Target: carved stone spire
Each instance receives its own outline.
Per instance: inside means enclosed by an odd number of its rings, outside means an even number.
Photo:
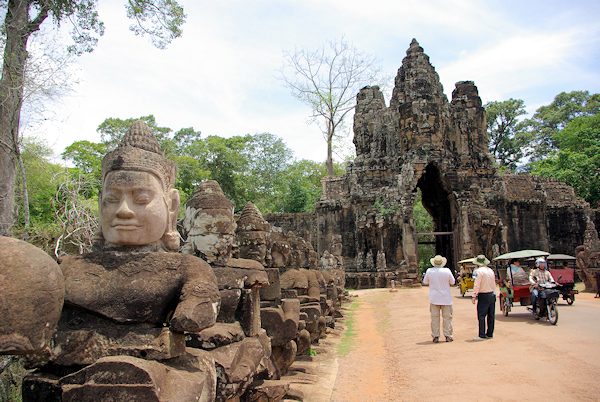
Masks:
[[[406,53],[406,57],[402,60],[402,65],[399,69],[395,81],[395,86],[389,107],[396,108],[405,103],[420,100],[435,101],[440,97],[447,103],[439,77],[429,60],[429,56],[424,53],[423,49],[415,39],[413,39]]]

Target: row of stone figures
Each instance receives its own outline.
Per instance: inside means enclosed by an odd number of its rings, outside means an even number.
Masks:
[[[248,400],[273,401],[285,398],[287,383],[278,381],[299,354],[307,353],[310,345],[324,335],[327,325],[333,326],[343,297],[344,277],[339,254],[326,252],[320,262],[311,245],[299,237],[270,226],[252,204],[247,205],[235,223],[233,206],[215,181],[203,182],[186,206],[185,217],[176,230],[180,195],[174,188],[175,165],[165,158],[151,130],[142,122],[135,122],[119,146],[104,157],[102,164],[103,189],[100,198],[101,234],[95,249],[86,255],[64,257],[59,265],[39,248],[13,238],[0,238],[0,354],[23,355],[27,367],[36,369],[23,380],[23,401],[177,401]]]

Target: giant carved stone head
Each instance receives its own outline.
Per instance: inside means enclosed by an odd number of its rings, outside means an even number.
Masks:
[[[241,258],[251,259],[259,262],[266,265],[268,237],[270,227],[269,223],[265,220],[260,212],[253,203],[248,202],[242,211],[239,219],[237,223],[237,232],[239,244],[239,254]]]
[[[224,194],[218,182],[209,180],[201,183],[190,199],[186,203],[185,217],[182,224],[184,236],[186,240],[181,252],[199,256],[210,264],[224,266],[231,257],[235,236],[236,224],[234,218],[234,206]]]
[[[117,148],[106,155],[102,162],[102,191],[100,196],[101,234],[107,246],[157,246],[167,250],[176,251],[179,247],[179,236],[176,230],[176,220],[180,202],[178,192],[174,187],[176,169],[174,163],[166,159],[149,127],[142,121],[136,121],[125,135]]]

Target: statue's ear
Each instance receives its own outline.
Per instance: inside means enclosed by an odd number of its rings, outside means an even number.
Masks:
[[[171,189],[168,193],[167,200],[168,198],[168,206],[169,212],[175,215],[175,218],[177,215],[179,210],[180,204],[180,198],[179,193],[177,189]]]
[[[169,214],[168,227],[166,232],[163,236],[162,240],[163,244],[167,251],[178,251],[180,243],[180,237],[177,231],[176,227],[177,223],[177,219],[180,203],[180,199],[178,190],[174,189],[168,190],[167,197],[166,196],[167,201]]]

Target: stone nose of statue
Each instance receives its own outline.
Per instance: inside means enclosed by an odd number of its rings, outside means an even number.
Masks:
[[[116,213],[117,217],[122,219],[129,218],[133,217],[135,215],[132,209],[130,209],[129,205],[127,201],[128,200],[122,200]]]

